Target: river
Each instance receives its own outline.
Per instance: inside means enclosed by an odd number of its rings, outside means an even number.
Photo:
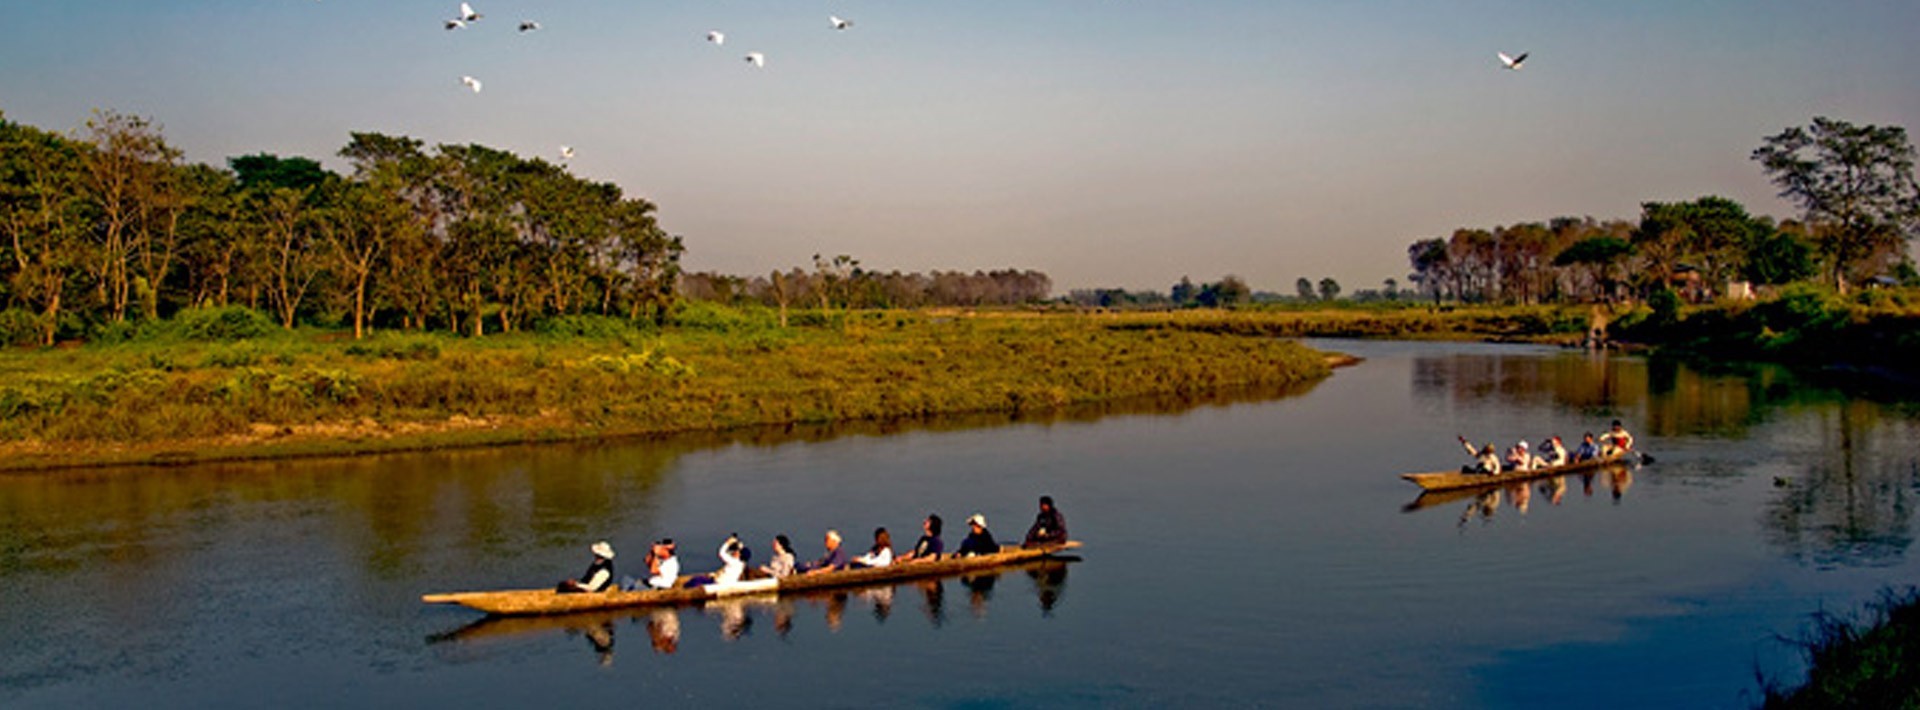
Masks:
[[[1802,669],[1795,648],[1779,639],[1805,630],[1812,612],[1854,610],[1886,588],[1916,582],[1913,511],[1920,498],[1920,415],[1914,406],[1824,388],[1772,367],[1715,367],[1524,346],[1314,340],[1367,359],[1307,388],[1113,405],[1038,419],[994,416],[572,445],[156,469],[78,471],[0,476],[0,706],[11,708],[123,705],[217,707],[649,705],[854,706],[1742,707],[1755,701],[1755,671],[1792,681]],[[981,511],[1002,539],[1022,534],[1040,494],[1053,494],[1082,548],[1079,562],[798,599],[494,623],[462,608],[421,605],[423,592],[549,585],[582,570],[594,540],[611,540],[622,574],[638,570],[647,540],[674,536],[688,571],[716,568],[713,547],[735,530],[763,554],[773,533],[789,533],[803,557],[819,554],[821,530],[838,527],[857,549],[882,525],[905,547],[927,511],[943,514],[955,545],[964,516]],[[1622,418],[1657,462],[1638,470],[1540,481],[1487,496],[1422,502],[1398,474],[1463,464],[1455,433],[1483,441],[1595,431]]]

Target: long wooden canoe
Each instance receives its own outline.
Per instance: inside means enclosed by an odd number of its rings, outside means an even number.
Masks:
[[[1526,470],[1511,470],[1496,474],[1451,472],[1411,473],[1402,474],[1402,478],[1411,481],[1427,491],[1436,491],[1483,487],[1567,473],[1596,469],[1616,464],[1629,463],[1627,456],[1638,461],[1639,455],[1636,451],[1562,465]]]
[[[427,641],[433,644],[475,642],[490,639],[519,637],[561,630],[583,632],[616,622],[644,620],[670,604],[606,609],[567,614],[487,615],[470,621],[458,628],[428,636]],[[767,608],[792,601],[819,601],[838,593],[854,592],[940,577],[960,576],[970,574],[1003,574],[1024,572],[1035,573],[1060,569],[1069,564],[1073,557],[1049,556],[994,567],[989,570],[964,571],[905,580],[893,580],[833,589],[818,589],[768,595],[752,595],[704,601],[709,612],[717,605],[741,605]]]
[[[456,604],[500,616],[558,614],[641,606],[688,604],[727,596],[768,594],[870,584],[887,581],[944,575],[1001,567],[1051,556],[1081,546],[1080,541],[1068,541],[1063,544],[1030,548],[1004,544],[999,553],[965,557],[945,556],[937,560],[784,577],[746,580],[730,584],[666,589],[562,594],[550,589],[463,592],[422,595],[422,602],[433,604]],[[682,576],[677,582],[683,586],[690,577]]]

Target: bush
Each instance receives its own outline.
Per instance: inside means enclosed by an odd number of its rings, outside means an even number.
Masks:
[[[40,344],[40,332],[38,327],[39,317],[25,309],[17,308],[10,308],[0,312],[0,344],[6,345],[27,346]]]
[[[641,333],[640,328],[626,319],[592,314],[558,316],[536,321],[532,329],[539,335],[552,338],[580,338],[610,340],[622,340]]]
[[[671,324],[683,328],[728,333],[750,332],[777,327],[777,315],[763,307],[753,306],[736,308],[705,301],[681,301],[670,317]]]
[[[174,321],[183,336],[191,340],[215,342],[244,340],[261,337],[277,330],[279,326],[267,316],[244,306],[233,305],[224,307],[186,309],[177,314]]]
[[[371,338],[353,342],[345,347],[344,352],[350,356],[404,360],[426,361],[438,359],[442,351],[441,344],[436,336],[416,334],[404,335],[379,334]]]

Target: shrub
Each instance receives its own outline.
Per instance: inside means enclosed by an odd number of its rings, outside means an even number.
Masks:
[[[611,340],[619,340],[629,338],[639,333],[641,329],[626,319],[593,314],[559,316],[538,320],[532,328],[539,335],[552,338],[581,338]]]
[[[39,317],[25,309],[17,308],[10,308],[0,312],[0,345],[9,345],[26,346],[40,344]]]
[[[684,301],[675,308],[670,320],[673,325],[683,328],[729,333],[748,332],[772,328],[777,325],[777,316],[764,307],[753,306],[736,308],[705,301]]]
[[[279,326],[265,315],[244,306],[233,305],[224,307],[187,309],[176,315],[175,322],[185,338],[200,341],[235,341],[262,337],[277,330]]]

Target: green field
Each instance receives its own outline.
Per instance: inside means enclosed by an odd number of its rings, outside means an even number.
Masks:
[[[666,329],[633,328],[618,320],[572,319],[529,333],[475,338],[385,331],[357,341],[333,331],[284,330],[256,323],[244,309],[193,313],[128,334],[122,342],[4,352],[0,364],[0,467],[11,469],[323,454],[714,430],[774,424],[904,419],[970,412],[1037,412],[1148,395],[1191,394],[1302,382],[1328,374],[1327,357],[1287,340],[1193,326],[1206,320],[1181,314],[1123,316],[919,311],[799,312],[785,329],[769,311],[693,307]]]

